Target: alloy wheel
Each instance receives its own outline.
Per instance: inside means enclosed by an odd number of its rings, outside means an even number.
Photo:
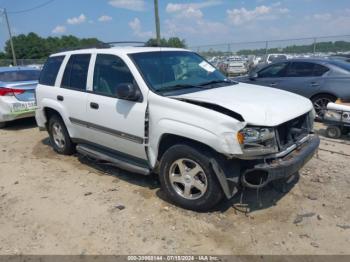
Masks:
[[[333,102],[330,98],[325,97],[321,97],[314,100],[313,103],[317,116],[322,119],[324,116],[325,112],[327,109],[327,107],[328,103]]]
[[[65,138],[61,125],[59,123],[55,122],[52,126],[52,134],[55,145],[59,148],[62,149],[65,147],[66,143]]]
[[[200,165],[194,161],[186,158],[181,158],[183,159],[179,159],[172,164],[169,170],[169,179],[172,187],[178,195],[186,199],[193,200],[198,199],[204,195],[207,190],[208,182],[207,177],[204,171]]]

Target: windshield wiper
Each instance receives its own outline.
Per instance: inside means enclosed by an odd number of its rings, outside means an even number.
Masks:
[[[236,82],[229,80],[213,80],[208,82],[206,82],[198,85],[201,86],[205,86],[215,84],[224,83],[228,83],[232,84]]]
[[[181,84],[177,84],[179,85],[167,86],[159,89],[156,91],[167,91],[180,90],[184,89],[199,88],[203,88],[202,86],[196,85]]]

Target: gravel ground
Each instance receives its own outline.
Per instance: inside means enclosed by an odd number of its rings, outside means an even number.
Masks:
[[[47,132],[39,132],[33,120],[12,123],[8,128],[0,130],[0,254],[134,254],[240,254],[350,254],[350,139],[332,140],[322,137],[321,150],[301,171],[299,180],[282,193],[280,189],[269,187],[259,192],[248,190],[229,201],[225,202],[212,212],[199,213],[183,210],[168,203],[159,187],[156,177],[143,177],[107,166],[97,165],[90,160],[75,156],[68,157],[57,155],[48,144]],[[317,130],[323,135],[323,125],[318,125]]]

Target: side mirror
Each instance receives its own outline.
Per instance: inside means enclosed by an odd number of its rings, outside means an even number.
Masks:
[[[130,83],[122,83],[118,85],[116,89],[116,94],[117,98],[132,101],[139,101],[141,97],[141,95],[139,90],[134,84]]]
[[[251,72],[249,75],[249,79],[253,81],[257,79],[258,77],[258,73],[256,72]]]

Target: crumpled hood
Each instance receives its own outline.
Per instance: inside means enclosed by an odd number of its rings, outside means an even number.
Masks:
[[[241,115],[248,124],[260,126],[276,126],[295,118],[312,110],[313,106],[310,100],[301,96],[288,92],[272,88],[241,83],[235,85],[212,89],[176,96],[173,97],[195,101],[204,102],[221,106],[237,113]]]

